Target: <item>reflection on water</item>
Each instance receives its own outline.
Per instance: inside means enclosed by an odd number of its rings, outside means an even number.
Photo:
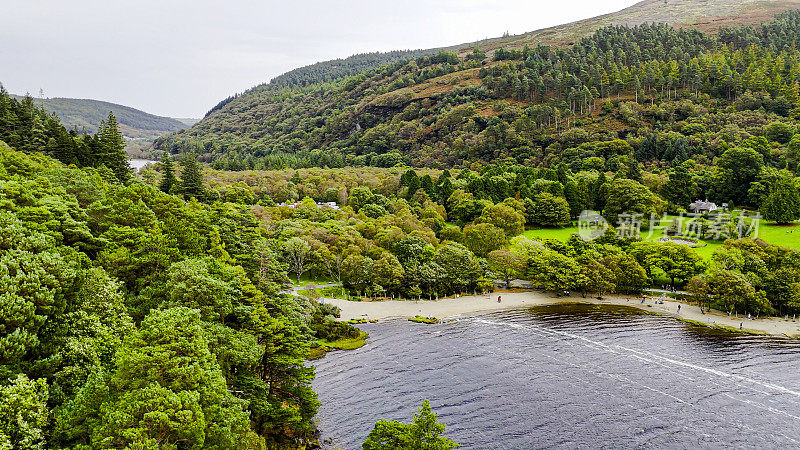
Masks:
[[[317,376],[314,385],[322,403],[317,419],[328,448],[358,449],[378,418],[407,421],[426,397],[447,427],[447,435],[470,449],[493,449],[660,446],[675,447],[800,447],[800,342],[785,339],[740,335],[689,325],[667,318],[645,315],[629,308],[588,305],[557,305],[460,317],[437,325],[421,325],[402,320],[361,326],[371,334],[367,346],[351,351],[330,353],[317,363]]]

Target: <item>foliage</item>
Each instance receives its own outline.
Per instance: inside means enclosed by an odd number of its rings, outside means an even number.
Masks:
[[[379,420],[362,446],[364,450],[378,450],[385,449],[412,450],[416,449],[425,450],[449,450],[457,447],[456,443],[445,437],[441,436],[445,429],[445,425],[438,422],[436,414],[432,412],[429,400],[424,400],[417,414],[415,414],[412,423],[408,424],[395,421]]]
[[[417,315],[417,316],[408,319],[409,321],[417,323],[432,324],[434,324],[439,323],[439,319],[438,319],[434,317],[425,317]]]
[[[533,223],[540,226],[560,226],[570,223],[570,204],[562,197],[556,197],[546,191],[537,195],[534,199],[531,217]]]
[[[310,344],[321,336],[349,335],[354,330],[347,324],[332,325],[335,311],[277,294],[286,282],[286,267],[279,257],[280,245],[268,236],[249,206],[218,201],[212,204],[187,201],[135,180],[125,187],[105,169],[67,167],[39,153],[18,153],[2,143],[0,147],[0,267],[3,304],[0,385],[3,392],[0,414],[17,414],[0,427],[0,434],[22,448],[48,448],[120,446],[186,445],[201,448],[282,448],[305,445],[313,439],[312,418],[319,403],[309,385],[314,371],[303,364]]]
[[[22,373],[14,378],[6,385],[0,386],[0,447],[11,449],[31,449],[44,448],[45,442],[45,430],[47,425],[49,412],[47,407],[48,393],[46,379],[31,380]]]
[[[130,175],[126,155],[124,151],[125,145],[113,112],[109,112],[105,120],[101,121],[96,135],[87,135],[79,136],[76,130],[69,131],[59,122],[58,118],[35,105],[33,99],[27,96],[20,101],[10,96],[0,84],[0,139],[12,147],[28,153],[36,151],[47,154],[67,164],[74,164],[90,167],[104,167],[111,170],[120,182],[126,182]]]
[[[796,185],[790,180],[783,179],[774,184],[771,191],[761,206],[761,210],[766,220],[774,221],[780,224],[785,224],[800,219],[800,194]]]
[[[731,148],[744,145],[749,137],[764,135],[768,143],[785,146],[795,130],[787,121],[795,114],[800,98],[797,49],[793,47],[800,13],[788,11],[762,27],[734,27],[714,36],[683,28],[675,29],[663,24],[602,28],[568,46],[551,47],[493,48],[493,61],[479,60],[480,51],[458,55],[445,53],[400,57],[381,67],[355,62],[368,59],[367,55],[343,61],[332,61],[301,69],[227,100],[193,128],[158,139],[155,147],[171,152],[198,151],[218,168],[235,170],[295,167],[393,166],[404,163],[419,167],[470,167],[471,163],[504,160],[547,169],[561,162],[573,170],[623,171],[638,182],[639,163],[676,166],[689,159],[708,163]],[[780,166],[784,155],[767,152],[763,158]],[[742,195],[735,191],[719,191],[719,198]]]

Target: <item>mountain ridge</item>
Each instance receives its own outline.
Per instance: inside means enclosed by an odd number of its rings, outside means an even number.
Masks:
[[[132,139],[152,139],[167,133],[177,131],[188,127],[196,123],[197,119],[179,119],[151,114],[135,108],[101,100],[60,97],[40,98],[32,97],[33,103],[58,116],[62,123],[69,129],[74,128],[91,134],[96,132],[101,121],[107,117],[109,111],[114,112],[119,124],[119,128],[125,137]],[[21,99],[25,96],[11,94],[13,98]]]

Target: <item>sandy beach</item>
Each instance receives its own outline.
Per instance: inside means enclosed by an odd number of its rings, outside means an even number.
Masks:
[[[418,315],[434,317],[441,319],[450,316],[485,311],[564,303],[585,303],[629,306],[664,315],[694,321],[712,326],[717,325],[732,327],[738,330],[741,324],[743,330],[780,336],[800,337],[800,321],[785,320],[781,318],[767,318],[749,321],[746,317],[730,317],[723,313],[716,311],[706,314],[701,313],[699,307],[671,300],[665,300],[663,304],[655,304],[655,297],[648,297],[645,303],[641,305],[641,297],[631,296],[610,295],[601,300],[587,296],[558,297],[535,291],[511,292],[500,291],[487,295],[465,296],[457,298],[447,298],[434,301],[392,301],[356,302],[339,299],[323,299],[325,303],[333,304],[341,308],[341,320],[406,318]],[[498,295],[502,295],[502,303],[497,302]],[[680,303],[681,307],[679,314],[677,310]]]

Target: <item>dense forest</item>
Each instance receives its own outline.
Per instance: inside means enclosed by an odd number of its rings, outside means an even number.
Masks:
[[[104,171],[109,171],[121,182],[127,181],[131,176],[125,152],[126,143],[118,127],[118,123],[114,114],[109,112],[105,120],[100,120],[97,133],[93,135],[80,133],[75,128],[68,130],[60,121],[57,116],[36,105],[31,97],[25,97],[21,100],[14,99],[0,84],[0,140],[16,149],[27,152],[36,151],[45,153],[67,164],[99,168]]]
[[[559,161],[574,165],[582,143],[626,141],[638,162],[661,168],[691,158],[702,164],[710,164],[728,147],[738,145],[773,122],[792,122],[798,103],[798,54],[795,46],[800,12],[787,12],[764,26],[722,29],[716,37],[660,25],[605,28],[569,47],[500,49],[489,55],[476,51],[460,57],[446,52],[388,65],[339,80],[283,89],[258,88],[234,99],[190,129],[157,139],[156,148],[172,152],[193,151],[219,168],[230,169],[369,165],[389,168],[398,163],[429,167],[459,167],[501,159],[538,167],[551,167]],[[776,148],[774,165],[785,165]]]
[[[310,346],[319,336],[331,339],[359,332],[346,324],[332,322],[336,311],[313,302],[278,293],[288,281],[279,243],[268,235],[249,206],[221,202],[210,204],[187,201],[136,181],[125,185],[102,169],[68,167],[40,153],[25,154],[0,144],[0,267],[4,313],[0,317],[0,442],[19,448],[296,448],[314,440],[312,419],[318,403],[309,386],[314,371],[303,364]]]
[[[359,300],[426,299],[491,290],[518,278],[553,294],[571,290],[581,295],[638,294],[649,287],[667,284],[685,289],[700,306],[733,313],[800,314],[800,250],[771,244],[748,234],[757,211],[768,221],[786,225],[800,219],[800,134],[798,129],[800,57],[795,45],[800,28],[800,12],[790,12],[767,25],[724,29],[716,36],[659,25],[605,28],[567,48],[544,47],[420,55],[340,78],[320,79],[314,70],[299,73],[282,87],[260,87],[222,103],[194,128],[159,140],[163,160],[135,175],[128,168],[116,116],[109,113],[93,136],[68,129],[28,97],[18,101],[0,88],[0,424],[0,448],[228,448],[291,449],[314,448],[317,438],[313,419],[319,403],[310,385],[315,371],[306,360],[323,352],[326,341],[364,338],[353,325],[337,320],[338,308],[317,301],[321,295]],[[727,203],[728,210],[705,211],[693,218],[697,237],[718,246],[706,259],[688,244],[648,241],[622,231],[633,213],[647,220],[686,213],[699,197]],[[426,401],[412,423],[379,421],[363,448],[410,448],[424,438],[444,449],[453,447]],[[585,210],[601,213],[611,226],[591,241],[574,234],[564,240],[540,238],[526,231],[570,226]],[[330,282],[334,287],[293,292],[291,286],[310,279]],[[674,221],[664,232],[679,235]]]

